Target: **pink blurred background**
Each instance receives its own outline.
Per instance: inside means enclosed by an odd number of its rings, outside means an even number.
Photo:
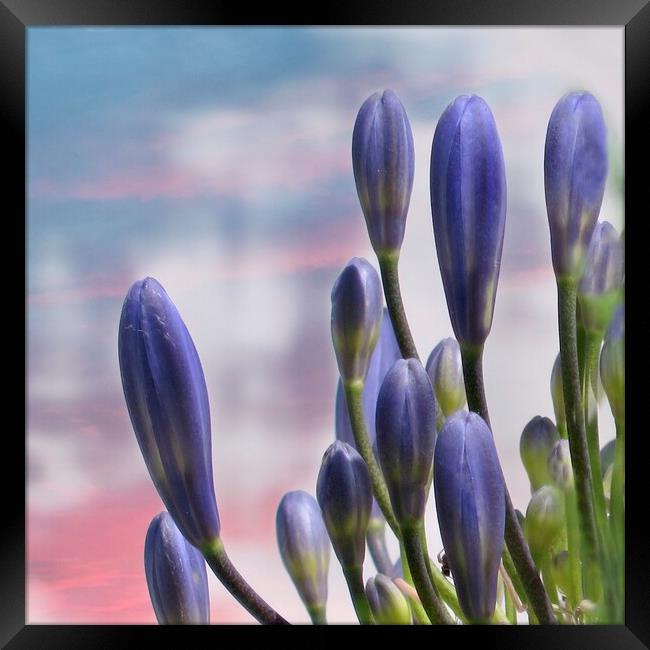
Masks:
[[[334,437],[335,362],[329,333],[330,289],[339,271],[352,255],[365,256],[376,266],[356,197],[350,155],[352,129],[359,105],[374,91],[392,87],[403,101],[413,128],[416,150],[416,174],[401,264],[404,303],[421,356],[426,357],[439,340],[452,334],[437,266],[430,215],[428,182],[430,147],[436,122],[445,106],[459,94],[478,93],[491,105],[502,140],[508,177],[508,210],[502,268],[492,332],[486,347],[485,376],[495,438],[515,506],[525,511],[530,489],[518,453],[520,431],[534,414],[553,416],[548,383],[557,349],[556,297],[543,192],[543,145],[548,118],[557,99],[568,90],[588,89],[600,100],[608,126],[612,162],[601,217],[622,228],[623,33],[621,29],[469,29],[29,28],[28,33],[29,204],[28,221],[28,623],[155,623],[144,579],[143,544],[149,521],[163,508],[146,472],[125,408],[117,362],[117,327],[123,298],[132,282],[150,274],[163,284],[181,312],[202,359],[211,400],[215,481],[226,547],[233,561],[264,598],[293,622],[309,620],[282,565],[275,543],[275,509],[284,492],[301,488],[313,493],[322,454]],[[355,621],[341,572],[333,556],[330,572],[328,614],[332,622]],[[212,622],[249,622],[253,620],[211,576]],[[432,502],[426,524],[432,554],[442,548]],[[615,435],[606,404],[601,404],[601,445]],[[388,544],[396,559],[398,546],[391,537]]]

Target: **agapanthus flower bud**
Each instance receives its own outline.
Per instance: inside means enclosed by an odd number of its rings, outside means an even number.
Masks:
[[[525,534],[531,550],[531,554],[538,564],[544,554],[550,552],[561,538],[565,523],[565,503],[564,496],[558,487],[547,485],[534,492],[527,507],[525,526]]]
[[[544,168],[545,195],[551,238],[552,263],[557,278],[572,278],[577,282],[583,270],[586,254],[599,213],[603,197],[607,173],[607,158],[606,129],[600,104],[589,92],[571,92],[560,99],[554,108],[549,121],[545,145]]]
[[[354,257],[350,260],[338,277],[332,290],[331,329],[334,348],[341,378],[344,383],[365,380],[370,360],[378,339],[382,320],[383,296],[380,279],[376,271],[366,259]]]
[[[608,398],[613,415],[616,419],[624,420],[625,416],[625,318],[624,305],[620,305],[617,309],[606,333],[600,359],[600,375],[605,392]]]
[[[564,425],[566,422],[566,418],[564,405],[563,382],[561,364],[561,355],[558,353],[552,369],[550,386],[555,418],[558,427]]]
[[[212,543],[219,537],[220,523],[213,482],[210,416],[207,387],[198,354],[188,331],[176,308],[162,286],[152,277],[133,284],[124,302],[119,327],[118,345],[120,369],[125,398],[133,428],[151,478],[169,513],[185,538],[198,548]]]
[[[360,109],[355,122],[352,141],[352,162],[357,191],[366,222],[371,243],[378,256],[398,252],[402,244],[414,177],[414,146],[410,124],[403,106],[393,90],[387,90],[382,93],[375,93],[364,102]]]
[[[159,624],[209,624],[209,595],[207,573],[204,559],[200,552],[186,541],[170,516],[167,512],[162,512],[151,520],[146,536],[144,554],[145,574],[151,602]]]
[[[448,565],[452,574],[462,610],[471,622],[488,622],[495,610],[498,574],[504,543],[505,517],[505,488],[502,472],[491,432],[484,420],[477,413],[460,411],[447,419],[438,436],[435,449],[433,478],[438,522]]]
[[[481,97],[464,95],[457,98],[446,108],[437,125],[433,139],[430,173],[431,205],[437,254],[451,322],[456,338],[461,345],[479,346],[483,344],[491,328],[502,253],[506,211],[506,178],[502,149],[493,115],[487,103]]]
[[[548,467],[548,460],[549,454],[555,443],[561,438],[557,428],[548,417],[536,416],[527,423],[522,432],[520,440],[520,455],[531,484],[531,492],[535,491],[544,485],[552,483]]]
[[[422,522],[430,483],[436,435],[436,403],[429,377],[420,362],[415,359],[400,359],[393,366],[386,376],[380,390],[377,402],[376,420],[378,457],[386,482],[396,520],[403,527],[415,526]]]
[[[399,347],[387,309],[384,308],[379,337],[371,357],[362,395],[364,417],[370,443],[374,444],[376,438],[375,421],[375,414],[378,394],[382,383],[387,372],[397,360],[401,358]],[[335,409],[335,426],[336,438],[345,442],[356,448],[348,411],[343,385],[339,377],[337,387]]]
[[[276,513],[276,530],[278,546],[284,565],[309,613],[313,616],[324,616],[328,592],[328,575],[330,556],[330,542],[322,518],[320,508],[315,498],[306,492],[299,490],[286,493],[281,500]]]
[[[365,540],[372,504],[372,489],[368,468],[359,453],[352,446],[340,441],[335,441],[324,454],[317,481],[317,498],[325,525],[336,555],[343,569],[350,569],[362,567],[365,555]]]
[[[611,440],[602,447],[600,451],[600,457],[601,473],[603,477],[609,466],[613,464],[615,457],[615,453],[616,439]]]
[[[548,470],[550,476],[553,484],[563,490],[573,489],[574,483],[573,469],[571,461],[569,441],[566,439],[561,439],[556,442],[549,453],[547,462]]]
[[[623,278],[623,245],[613,226],[607,222],[602,222],[597,224],[594,230],[587,254],[585,268],[578,287],[578,298],[580,305],[580,316],[582,325],[588,330],[602,334],[610,323],[614,311],[620,300]]]
[[[390,578],[380,573],[373,577],[369,578],[366,584],[366,593],[374,619],[378,624],[387,625],[409,625],[412,621],[410,607],[406,598]]]
[[[446,418],[466,405],[466,397],[460,348],[456,339],[449,337],[439,342],[433,349],[426,363],[426,369],[432,384],[438,406]]]

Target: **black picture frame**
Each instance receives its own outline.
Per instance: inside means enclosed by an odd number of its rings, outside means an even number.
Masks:
[[[295,7],[270,5],[255,8],[255,24],[388,25],[464,25],[487,26],[523,25],[574,26],[619,26],[625,30],[625,210],[632,217],[625,222],[627,294],[634,298],[626,305],[629,349],[642,350],[646,321],[639,308],[646,275],[635,270],[644,242],[640,224],[648,212],[647,194],[648,102],[650,83],[650,0],[424,0],[384,1],[312,6],[310,15],[298,14]],[[28,27],[51,25],[194,25],[248,24],[252,8],[242,3],[188,0],[0,0],[0,110],[5,162],[3,203],[6,226],[26,219],[26,149],[25,110],[26,36]],[[618,649],[650,647],[650,549],[643,537],[647,506],[644,469],[648,459],[644,446],[649,434],[641,426],[641,390],[647,382],[634,380],[634,368],[644,363],[643,355],[634,355],[628,362],[628,413],[633,422],[627,441],[626,582],[625,626],[503,626],[463,630],[479,643],[502,647]],[[211,627],[181,628],[154,626],[25,625],[26,563],[25,500],[20,499],[15,475],[2,492],[2,524],[0,528],[0,644],[8,648],[34,648],[109,647],[147,642],[194,643],[213,634]],[[2,453],[5,482],[12,464],[20,470],[19,459],[25,451],[24,441],[8,425],[3,436]],[[445,643],[454,632],[446,628],[430,632],[430,643]],[[231,632],[255,634],[260,626],[242,626]],[[21,288],[11,274],[5,271],[5,277],[20,293]],[[422,628],[412,627],[408,634],[422,634]],[[360,634],[353,628],[346,628],[345,634]],[[26,300],[23,313],[28,317]],[[322,627],[320,634],[331,633]]]

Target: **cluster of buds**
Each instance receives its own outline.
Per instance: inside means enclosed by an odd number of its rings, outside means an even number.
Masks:
[[[323,455],[314,495],[299,489],[283,495],[276,512],[277,543],[282,561],[313,623],[326,624],[331,545],[343,572],[357,617],[364,624],[518,623],[518,612],[528,611],[530,623],[575,621],[609,622],[621,616],[608,594],[619,596],[618,586],[603,585],[622,565],[619,530],[623,515],[624,375],[623,245],[610,223],[597,224],[607,171],[605,128],[600,105],[590,93],[570,93],[560,100],[550,116],[544,155],[544,173],[553,265],[560,292],[560,349],[550,380],[556,421],[537,415],[522,430],[519,450],[532,492],[524,517],[511,503],[490,425],[481,369],[483,349],[493,324],[506,218],[506,180],[504,158],[494,115],[485,101],[476,95],[456,97],[443,112],[433,134],[430,164],[431,209],[436,251],[454,338],[440,340],[423,367],[412,339],[400,293],[397,268],[413,186],[415,153],[409,118],[397,95],[390,90],[370,96],[359,110],[352,137],[352,165],[360,204],[381,273],[366,259],[354,257],[341,271],[331,291],[331,334],[339,375],[335,398],[335,440]],[[149,473],[166,509],[152,520],[145,540],[145,574],[154,610],[159,623],[209,623],[206,562],[232,595],[261,623],[287,623],[236,571],[225,552],[213,481],[208,392],[197,350],[174,304],[156,279],[135,282],[124,301],[119,330],[119,362],[129,415]],[[617,425],[617,441],[600,450],[592,396],[602,382]],[[443,548],[441,570],[430,557],[426,541],[425,516],[432,485]],[[363,582],[367,546],[378,573]],[[400,556],[396,564],[385,538],[390,529],[399,545]],[[588,536],[610,518],[614,532]],[[608,557],[607,572],[597,562]]]

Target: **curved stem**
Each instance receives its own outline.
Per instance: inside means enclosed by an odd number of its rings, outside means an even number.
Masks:
[[[551,563],[551,557],[549,552],[546,552],[541,562],[541,569],[543,581],[552,603],[559,606],[559,601],[556,584],[552,574]]]
[[[574,490],[572,488],[565,491],[565,509],[567,524],[567,537],[569,564],[570,580],[570,592],[567,596],[571,609],[575,609],[582,600],[582,576],[580,562],[580,541],[579,524],[576,506],[576,499]]]
[[[396,577],[395,576],[394,566],[391,560],[387,547],[385,535],[385,525],[383,521],[371,520],[366,537],[368,548],[374,564],[378,572],[392,578]]]
[[[239,573],[228,557],[221,539],[217,538],[213,543],[201,549],[207,563],[220,581],[244,608],[258,621],[265,624],[290,624],[259,596]]]
[[[363,582],[362,567],[353,567],[351,568],[344,568],[343,571],[356,614],[358,619],[361,624],[366,625],[375,623],[366,594]]]
[[[571,460],[574,473],[577,506],[584,548],[583,559],[585,566],[585,596],[594,602],[599,599],[598,540],[594,502],[592,494],[592,479],[580,385],[576,324],[576,282],[570,279],[557,280],[560,349],[564,400]]]
[[[505,542],[524,587],[530,604],[539,622],[545,624],[556,624],[557,620],[553,612],[551,603],[546,593],[515,512],[504,478],[506,507]],[[461,346],[461,353],[467,401],[469,409],[479,414],[485,421],[491,431],[491,427],[484,389],[482,368],[483,346],[475,347]]]
[[[420,600],[432,624],[453,624],[453,621],[430,581],[428,576],[421,543],[421,534],[420,527],[402,529],[402,535],[409,568]]]
[[[364,418],[362,401],[363,387],[363,382],[349,382],[344,385],[347,406],[356,446],[359,453],[367,465],[371,480],[374,496],[388,524],[399,539],[400,531],[392,509],[387,487],[381,470],[377,462],[369,440]]]
[[[394,254],[385,254],[378,257],[383,286],[388,310],[401,353],[404,359],[412,358],[419,359],[419,358],[406,316],[400,290],[398,270],[399,253]]]

